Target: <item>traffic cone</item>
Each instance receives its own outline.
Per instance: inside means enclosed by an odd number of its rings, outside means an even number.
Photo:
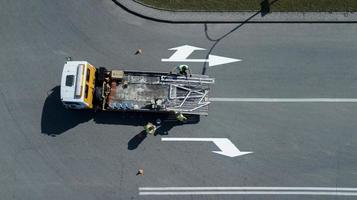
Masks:
[[[139,48],[136,52],[135,55],[139,55],[140,54],[141,56],[142,52],[142,49]]]
[[[139,169],[136,175],[140,175],[143,176],[144,174],[144,170],[143,169]]]

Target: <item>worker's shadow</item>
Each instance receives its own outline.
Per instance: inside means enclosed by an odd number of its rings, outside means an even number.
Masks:
[[[199,122],[200,120],[199,116],[187,116],[188,120],[184,123],[180,122],[176,119],[175,115],[169,114],[145,113],[136,112],[136,113],[107,112],[99,112],[94,115],[94,121],[99,124],[115,124],[122,125],[139,126],[143,127],[149,122],[156,124],[157,128],[155,135],[168,135],[170,130],[174,127],[179,126],[186,124],[194,124]],[[129,140],[128,145],[128,150],[133,150],[137,148],[143,141],[147,137],[147,133],[144,130],[139,133]],[[157,125],[157,121],[161,121],[161,123]]]
[[[173,117],[169,115],[158,115],[160,116],[153,117],[149,119],[143,121],[143,122],[147,122],[148,121],[154,124],[158,118],[159,119],[161,120],[161,124],[157,125],[157,129],[155,133],[155,135],[168,135],[169,132],[173,127],[182,125],[187,124],[199,123],[199,117],[197,116],[189,116],[187,121],[184,123],[178,121]],[[145,130],[143,130],[132,138],[128,143],[128,148],[129,150],[133,150],[137,148],[148,135]],[[146,124],[142,124],[143,126]]]
[[[200,120],[199,116],[189,116],[187,123],[182,123],[177,121],[174,115],[151,113],[142,113],[104,112],[98,112],[94,113],[93,111],[85,110],[71,110],[65,109],[60,100],[60,87],[56,86],[50,90],[44,104],[41,119],[41,133],[52,136],[56,136],[64,133],[68,130],[78,125],[78,124],[86,122],[92,119],[96,124],[113,124],[133,126],[143,126],[149,122],[155,124],[158,119],[162,120],[156,132],[157,135],[167,135],[168,133],[173,127],[185,124],[194,124],[199,122]],[[146,138],[146,132],[141,132],[133,137],[128,143],[128,149],[131,150],[136,149],[141,142]]]

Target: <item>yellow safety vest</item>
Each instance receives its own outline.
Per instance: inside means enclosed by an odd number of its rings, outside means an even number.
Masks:
[[[180,113],[181,114],[179,114],[176,116],[177,120],[181,121],[182,122],[187,120],[187,119],[184,115]]]
[[[144,128],[146,132],[147,133],[153,135],[156,131],[156,126],[151,123],[148,123],[148,124],[144,126]]]

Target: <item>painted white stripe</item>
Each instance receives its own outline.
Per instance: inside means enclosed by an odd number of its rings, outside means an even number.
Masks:
[[[227,139],[225,138],[161,138],[162,141],[209,141],[218,140]]]
[[[209,60],[205,59],[172,59],[168,58],[170,59],[161,59],[162,62],[206,62]]]
[[[357,192],[329,192],[309,191],[191,191],[187,192],[139,192],[139,195],[222,195],[233,194],[254,195],[311,195],[332,196],[357,196]]]
[[[301,103],[325,103],[323,102],[330,103],[357,103],[357,98],[211,98],[208,100],[218,102],[258,102],[277,103]]]
[[[190,190],[266,190],[270,191],[279,190],[303,191],[346,191],[357,192],[357,188],[346,188],[326,187],[139,187],[140,192],[141,191],[169,191]]]

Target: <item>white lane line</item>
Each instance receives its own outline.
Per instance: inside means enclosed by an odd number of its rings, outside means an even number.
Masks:
[[[255,102],[280,103],[330,103],[357,103],[357,98],[211,98],[208,100],[215,102]]]
[[[217,139],[224,139],[222,138],[161,138],[162,141],[211,141]]]
[[[188,190],[285,190],[302,191],[300,190],[307,191],[346,191],[357,192],[357,188],[346,188],[326,187],[139,187],[140,192],[141,191],[159,191]]]
[[[333,196],[357,196],[357,188],[347,188],[325,187],[139,187],[139,195],[220,195],[231,194],[240,195],[238,194],[247,195],[310,195]]]
[[[357,196],[357,192],[323,192],[313,191],[315,192],[309,191],[278,191],[190,191],[188,192],[139,192],[139,195],[225,195],[230,194],[230,195],[234,194],[239,195],[237,194],[248,195],[310,195],[331,196]]]

